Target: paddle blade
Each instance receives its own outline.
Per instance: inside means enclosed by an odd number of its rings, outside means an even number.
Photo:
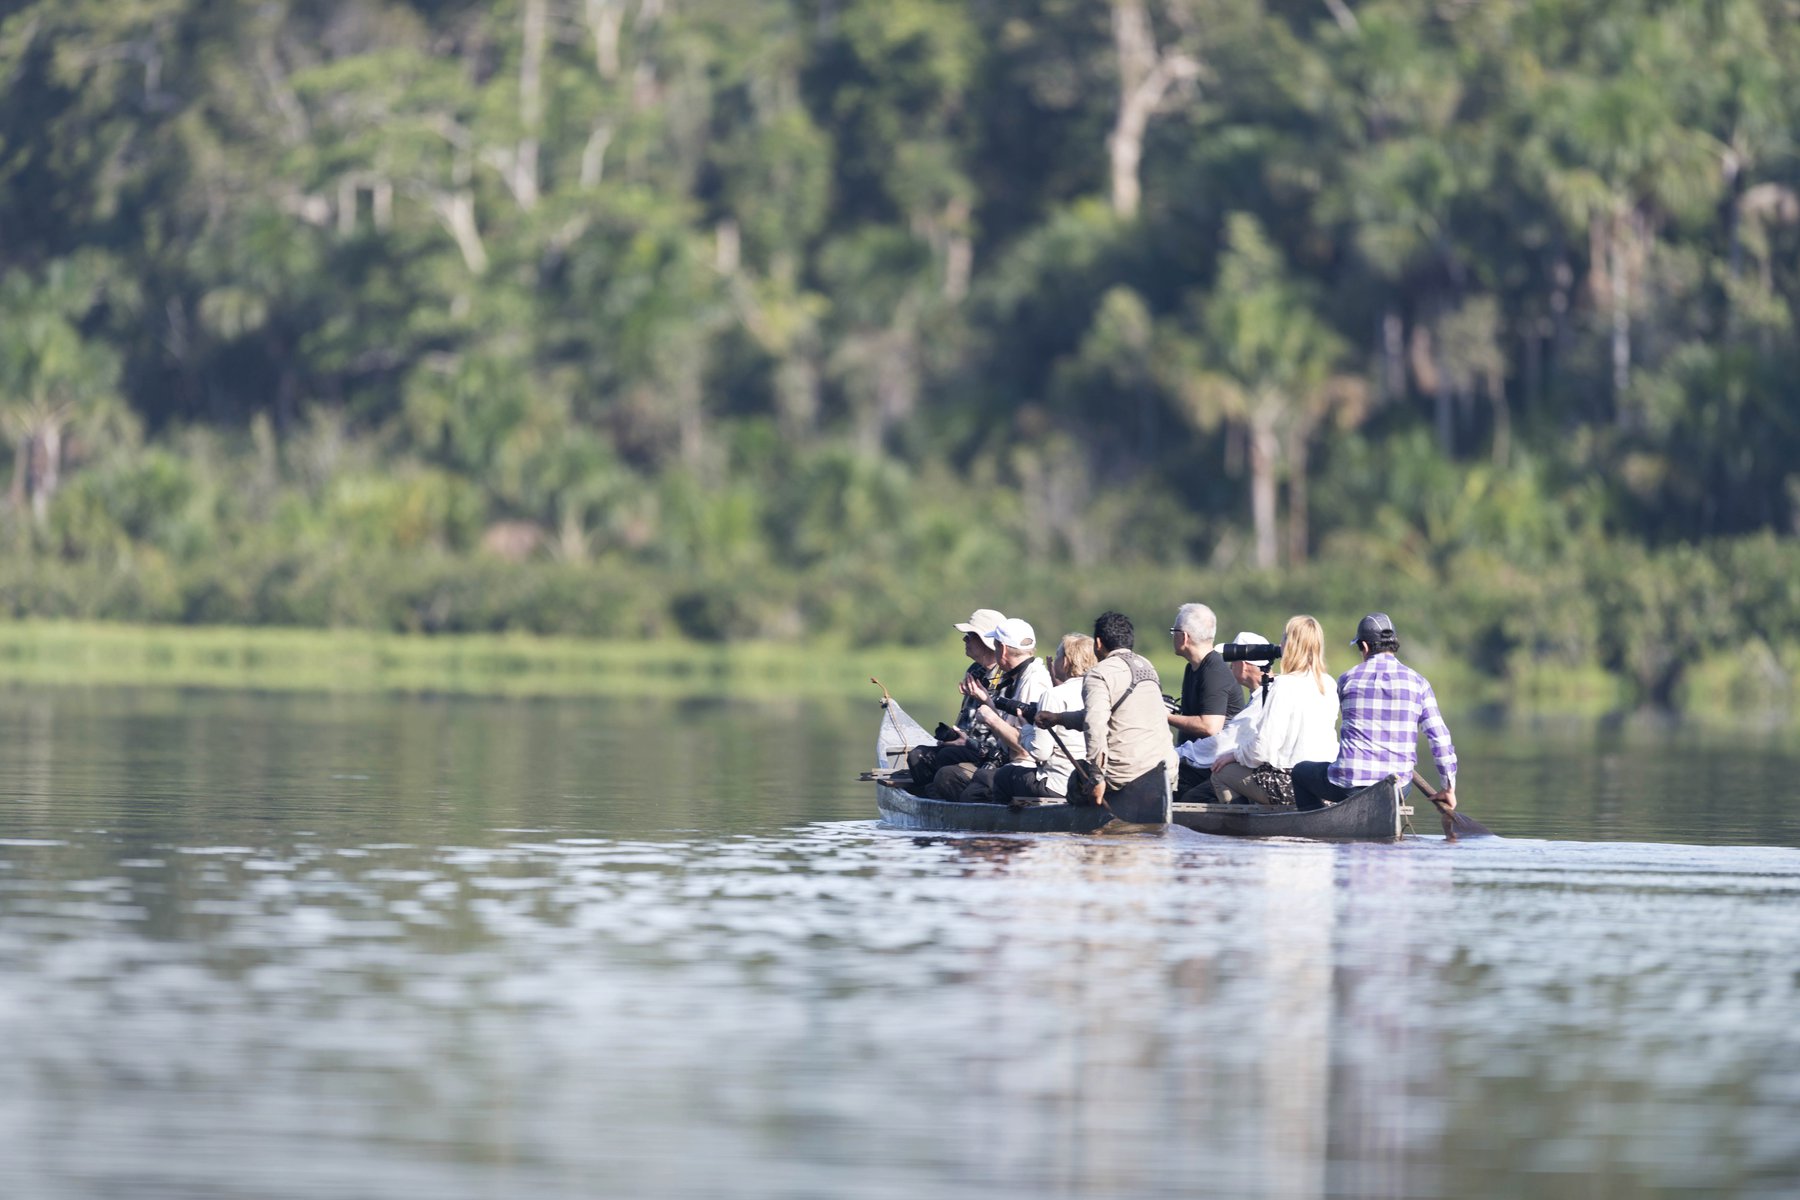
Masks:
[[[1443,826],[1444,836],[1447,841],[1454,841],[1460,837],[1489,837],[1496,836],[1482,824],[1467,816],[1459,809],[1451,810],[1439,802],[1443,794],[1432,789],[1428,781],[1415,769],[1412,773],[1412,781],[1425,797],[1438,807]]]
[[[1456,834],[1465,837],[1489,837],[1496,836],[1486,827],[1479,822],[1458,810],[1444,813],[1446,828],[1453,827]]]

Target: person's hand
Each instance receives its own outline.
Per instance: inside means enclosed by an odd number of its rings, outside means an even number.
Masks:
[[[1233,763],[1235,759],[1232,751],[1227,750],[1219,753],[1215,759],[1212,768],[1215,772],[1220,768],[1229,764]]]
[[[1058,724],[1057,718],[1059,714],[1046,711],[1040,708],[1034,719],[1034,723],[1038,728],[1051,729]]]
[[[1437,805],[1446,812],[1454,811],[1457,806],[1454,787],[1452,786],[1431,797],[1433,803]]]
[[[987,689],[977,680],[971,676],[965,675],[959,686],[962,693],[966,696],[976,699],[979,703],[988,704],[991,698]]]
[[[1076,805],[1097,805],[1101,803],[1104,795],[1104,775],[1094,764],[1085,760],[1076,760],[1067,787],[1067,802]]]

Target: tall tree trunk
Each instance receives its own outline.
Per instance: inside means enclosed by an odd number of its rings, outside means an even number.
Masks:
[[[1116,214],[1127,219],[1136,215],[1141,203],[1140,171],[1145,131],[1150,118],[1175,83],[1196,77],[1200,65],[1187,55],[1174,51],[1158,53],[1144,0],[1113,0],[1112,25],[1119,78],[1119,109],[1107,144],[1110,162],[1112,206]]]
[[[520,117],[522,134],[513,158],[513,192],[522,209],[530,212],[539,200],[539,157],[543,112],[542,79],[548,23],[548,0],[524,0],[520,78]]]
[[[299,383],[286,339],[277,332],[278,326],[273,322],[265,327],[263,341],[270,360],[277,373],[273,409],[275,429],[284,434],[293,427],[297,413],[297,401],[299,393]]]
[[[697,474],[706,473],[710,434],[705,402],[704,384],[699,356],[690,351],[670,366],[661,386],[660,400],[676,409],[676,428],[680,461],[685,468]]]
[[[1324,0],[1326,6],[1333,18],[1343,31],[1350,33],[1358,32],[1360,27],[1358,21],[1353,12],[1343,0]]]
[[[455,241],[469,270],[476,275],[484,274],[489,260],[475,217],[474,198],[472,191],[463,190],[455,192],[431,192],[430,201],[434,212]]]
[[[784,438],[796,442],[808,441],[816,430],[820,399],[820,372],[810,352],[803,348],[796,348],[780,361],[775,373],[775,394],[778,426]]]
[[[950,202],[944,214],[944,224],[947,230],[944,247],[945,263],[942,294],[944,298],[954,304],[966,298],[972,269],[972,244],[968,231],[971,215],[970,204],[966,198],[958,197]]]
[[[34,450],[34,440],[29,430],[21,429],[15,449],[15,459],[13,475],[9,489],[9,502],[14,512],[22,513],[26,506],[28,484]]]
[[[35,448],[34,463],[30,485],[30,499],[34,519],[40,526],[46,522],[48,506],[60,485],[60,472],[62,445],[62,427],[59,421],[50,420],[43,423],[35,432],[32,439]]]
[[[1454,452],[1454,417],[1450,382],[1439,355],[1431,324],[1423,320],[1414,324],[1409,346],[1409,358],[1414,380],[1419,389],[1433,397],[1435,436],[1441,451],[1447,456]],[[1434,303],[1430,320],[1434,322],[1441,316]]]
[[[1543,386],[1543,351],[1545,340],[1553,327],[1547,319],[1541,318],[1529,325],[1523,336],[1524,361],[1523,402],[1529,411],[1541,402]]]
[[[1263,569],[1274,569],[1278,564],[1277,497],[1276,465],[1278,446],[1273,431],[1253,425],[1249,432],[1249,453],[1252,482],[1251,491],[1256,566]]]
[[[1383,402],[1390,404],[1397,403],[1405,397],[1406,390],[1405,345],[1405,326],[1402,315],[1390,308],[1383,316],[1382,322]]]
[[[623,6],[620,0],[586,0],[586,15],[593,43],[596,70],[604,80],[612,80],[618,76],[620,68],[619,48],[620,32],[623,16]]]
[[[688,469],[698,472],[703,468],[706,448],[706,432],[704,416],[697,400],[691,400],[683,405],[679,420],[679,451],[682,462]]]
[[[579,175],[579,185],[586,191],[599,186],[603,178],[606,153],[613,137],[612,127],[605,123],[597,123],[592,129],[584,147],[580,162]]]
[[[721,275],[729,276],[737,273],[741,265],[741,232],[737,220],[730,218],[723,218],[715,223],[714,234],[714,269]]]
[[[1436,439],[1440,449],[1446,457],[1454,457],[1455,445],[1454,396],[1444,374],[1440,372],[1438,386],[1434,393]]]
[[[1608,240],[1611,317],[1611,344],[1612,378],[1616,419],[1622,424],[1627,423],[1626,398],[1631,374],[1630,282],[1625,243],[1627,235],[1624,218],[1615,218]]]
[[[1489,376],[1486,387],[1493,414],[1492,462],[1497,467],[1505,467],[1510,459],[1511,417],[1503,380]]]

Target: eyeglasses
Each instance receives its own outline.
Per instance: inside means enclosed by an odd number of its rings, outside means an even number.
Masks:
[[[1169,635],[1177,635],[1183,632],[1179,627],[1170,627],[1168,631]]]

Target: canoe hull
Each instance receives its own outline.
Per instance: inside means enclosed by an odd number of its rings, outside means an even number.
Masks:
[[[896,829],[942,832],[1044,833],[1092,833],[1114,823],[1111,815],[1104,807],[1046,804],[1015,810],[1003,804],[951,802],[920,797],[899,788],[877,783],[877,806],[883,823]],[[1158,829],[1162,826],[1124,826],[1120,828]]]
[[[1412,810],[1402,803],[1404,788],[1394,775],[1337,803],[1315,811],[1273,810],[1251,805],[1174,805],[1173,822],[1196,832],[1235,837],[1290,837],[1332,841],[1395,841],[1404,834],[1403,820]]]
[[[1133,825],[1116,821],[1109,810],[1096,806],[1079,806],[1062,803],[1038,805],[1016,810],[1002,804],[952,802],[920,797],[898,787],[876,781],[877,805],[883,824],[895,829],[937,832],[1024,833],[1090,833],[1111,827],[1117,830],[1161,831],[1166,828],[1168,811],[1165,803],[1162,824]],[[875,767],[881,772],[892,771],[905,764],[908,747],[932,744],[932,737],[891,698],[883,697],[883,714],[877,738]]]

